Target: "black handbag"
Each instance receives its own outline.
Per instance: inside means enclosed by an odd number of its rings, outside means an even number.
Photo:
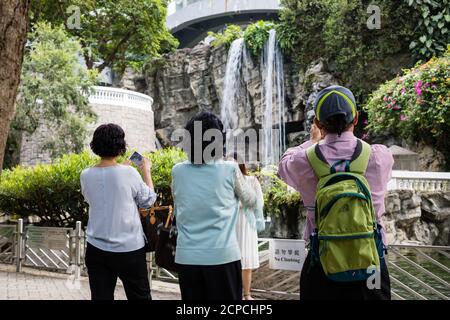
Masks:
[[[152,207],[148,209],[139,209],[141,220],[142,227],[146,238],[146,243],[145,248],[146,252],[155,252],[156,244],[158,240],[158,236],[157,234],[158,230],[157,226],[162,223],[166,221],[172,206],[161,206],[159,207]]]
[[[157,239],[155,251],[155,256],[156,264],[160,267],[170,271],[176,272],[177,270],[175,259],[177,240],[178,231],[176,225],[176,220],[173,214],[172,208],[170,205],[169,213],[165,222],[166,223],[158,223]]]

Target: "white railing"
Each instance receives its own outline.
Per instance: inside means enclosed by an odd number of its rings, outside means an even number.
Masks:
[[[450,191],[450,172],[430,172],[410,171],[406,171],[394,170],[392,173],[392,178],[388,184],[388,190],[404,190],[427,191]]]
[[[128,90],[116,88],[104,87],[99,86],[95,86],[92,93],[89,97],[89,102],[93,104],[100,104],[109,105],[124,106],[133,108],[137,108],[147,110],[152,110],[153,99],[149,96],[136,92]]]

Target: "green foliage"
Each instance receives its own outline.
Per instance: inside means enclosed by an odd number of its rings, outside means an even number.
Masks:
[[[95,165],[99,159],[88,152],[76,154],[65,155],[51,164],[38,165],[34,167],[26,167],[18,166],[11,170],[4,170],[0,177],[0,212],[6,213],[20,217],[26,217],[32,215],[40,217],[42,226],[74,226],[77,220],[87,223],[87,206],[81,194],[80,175],[85,168]],[[143,154],[152,160],[152,175],[159,203],[166,204],[171,202],[171,169],[177,163],[186,160],[186,156],[181,149],[169,148],[149,154]],[[119,159],[120,163],[132,153],[129,152]]]
[[[416,11],[420,12],[418,27],[415,34],[416,38],[410,43],[410,47],[417,59],[426,60],[434,56],[440,55],[444,53],[446,47],[450,42],[450,32],[449,28],[450,24],[450,0],[408,0],[408,4],[413,7]]]
[[[208,35],[214,37],[215,39],[211,44],[213,47],[226,46],[226,49],[230,47],[232,42],[237,39],[242,38],[243,34],[243,32],[240,26],[234,25],[227,25],[227,26],[223,33],[219,33],[209,32]]]
[[[418,14],[406,1],[380,0],[375,3],[381,10],[381,29],[368,29],[367,24],[370,15],[366,11],[372,1],[350,0],[328,0],[308,1],[282,0],[283,8],[280,13],[280,24],[278,30],[280,44],[287,54],[299,65],[304,68],[319,58],[324,58],[328,63],[332,72],[363,101],[364,95],[376,88],[378,84],[383,82],[393,77],[399,65],[405,67],[411,63],[409,59],[394,61],[391,67],[383,67],[389,62],[385,60],[396,54],[404,53],[409,54],[409,44],[413,36],[418,19]]]
[[[38,127],[45,127],[49,132],[39,148],[50,151],[52,157],[56,157],[69,152],[80,152],[83,148],[86,136],[86,124],[95,120],[95,115],[89,106],[87,96],[90,91],[90,87],[95,84],[98,72],[86,70],[79,62],[78,54],[81,49],[79,42],[69,37],[62,26],[54,27],[47,23],[38,23],[29,37],[31,42],[25,54],[17,102],[17,109],[15,117],[12,123],[9,139],[10,153],[16,151],[20,146],[20,140],[23,133],[33,134]]]
[[[448,167],[450,163],[450,143],[449,139],[450,127],[450,45],[442,58],[433,58],[426,63],[409,70],[405,70],[403,75],[385,83],[372,94],[365,107],[368,114],[369,124],[366,129],[373,133],[390,133],[414,141],[422,141],[435,146],[444,153]]]
[[[279,14],[280,19],[280,23],[277,27],[277,34],[281,48],[287,53],[294,56],[297,63],[305,65],[318,58],[324,56],[323,35],[325,23],[328,13],[327,5],[325,1],[310,1],[282,0],[282,9]]]
[[[269,37],[270,30],[278,28],[274,22],[261,20],[255,23],[250,24],[245,31],[242,31],[241,27],[236,25],[228,25],[223,33],[214,33],[210,32],[209,35],[214,37],[215,39],[212,43],[212,47],[216,47],[224,45],[228,48],[230,47],[231,43],[235,40],[243,37],[247,47],[252,53],[253,55],[258,56],[261,52],[263,48]]]
[[[47,226],[69,226],[74,227],[76,221],[79,220],[86,224],[87,216],[86,205],[80,191],[80,183],[79,179],[81,171],[85,168],[94,165],[97,159],[86,152],[79,155],[67,155],[56,161],[50,165],[40,165],[33,167],[17,167],[12,170],[3,170],[0,182],[0,211],[5,213],[14,214],[20,217],[25,217],[33,215],[38,216],[41,220],[41,224]]]
[[[147,155],[152,162],[152,177],[158,197],[158,202],[162,205],[167,205],[172,203],[171,187],[172,179],[171,173],[174,165],[180,162],[187,160],[187,155],[180,149],[172,147],[168,147],[170,148],[163,149]]]
[[[283,208],[294,207],[299,207],[301,204],[301,199],[300,195],[297,191],[293,190],[278,177],[276,173],[276,167],[271,169],[266,169],[262,171],[255,172],[254,174],[261,183],[264,196],[264,211],[267,216],[272,216],[276,217],[280,216]]]
[[[244,33],[244,38],[247,48],[254,54],[252,55],[258,56],[261,52],[263,48],[269,37],[269,31],[276,28],[276,24],[272,22],[268,21],[263,21],[261,20],[248,26]]]
[[[178,46],[178,41],[171,35],[166,26],[167,6],[168,0],[142,0],[138,1],[124,0],[67,0],[63,2],[59,0],[33,0],[31,10],[31,22],[44,20],[57,24],[63,24],[67,26],[67,22],[74,22],[74,16],[76,12],[67,9],[78,7],[81,14],[80,28],[67,28],[68,32],[82,43],[83,49],[83,54],[89,69],[96,67],[99,71],[107,67],[111,67],[120,72],[129,66],[140,69],[145,62],[163,53],[171,51]],[[104,61],[98,67],[93,64],[98,61]]]

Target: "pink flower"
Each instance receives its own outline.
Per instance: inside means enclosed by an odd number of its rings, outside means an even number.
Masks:
[[[388,99],[386,95],[383,99],[384,102],[387,102],[387,98]]]
[[[364,125],[368,125],[368,121],[366,118],[363,122]]]
[[[438,87],[434,84],[432,84],[432,88],[435,89]]]
[[[404,86],[401,90],[401,95],[404,95],[406,93],[406,89]]]
[[[389,103],[387,106],[387,110],[388,108],[390,110],[392,107],[391,103],[390,105]]]
[[[414,84],[414,88],[416,93],[416,95],[421,96],[422,94],[422,88],[421,90],[422,85],[422,81],[419,80],[419,81]]]
[[[406,116],[402,114],[401,116],[400,114],[400,121],[404,121],[408,119],[407,118]]]
[[[396,105],[392,108],[395,110],[399,110],[401,108],[397,105]]]

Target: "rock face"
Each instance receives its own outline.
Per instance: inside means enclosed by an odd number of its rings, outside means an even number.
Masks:
[[[146,69],[144,76],[146,87],[143,92],[154,98],[155,126],[158,137],[163,145],[174,144],[170,139],[171,133],[178,128],[183,128],[189,118],[197,112],[203,109],[219,114],[228,53],[225,47],[212,48],[209,44],[202,43],[191,49],[182,49],[156,60]],[[307,111],[312,109],[312,104],[318,91],[332,84],[336,84],[337,80],[326,70],[326,66],[322,61],[318,61],[304,71],[300,71],[287,61],[284,66],[285,72],[286,118],[288,122],[305,121]],[[239,116],[239,126],[245,128],[252,127],[259,128],[263,117],[263,105],[262,96],[260,59],[248,53],[244,55],[242,72],[243,90],[239,104],[237,108]]]
[[[417,242],[423,245],[450,245],[449,235],[450,225],[450,192],[420,192],[408,190],[398,190],[396,191],[390,191],[385,198],[386,213],[383,217],[383,221],[385,225],[387,239],[389,244],[396,244],[411,241]]]

